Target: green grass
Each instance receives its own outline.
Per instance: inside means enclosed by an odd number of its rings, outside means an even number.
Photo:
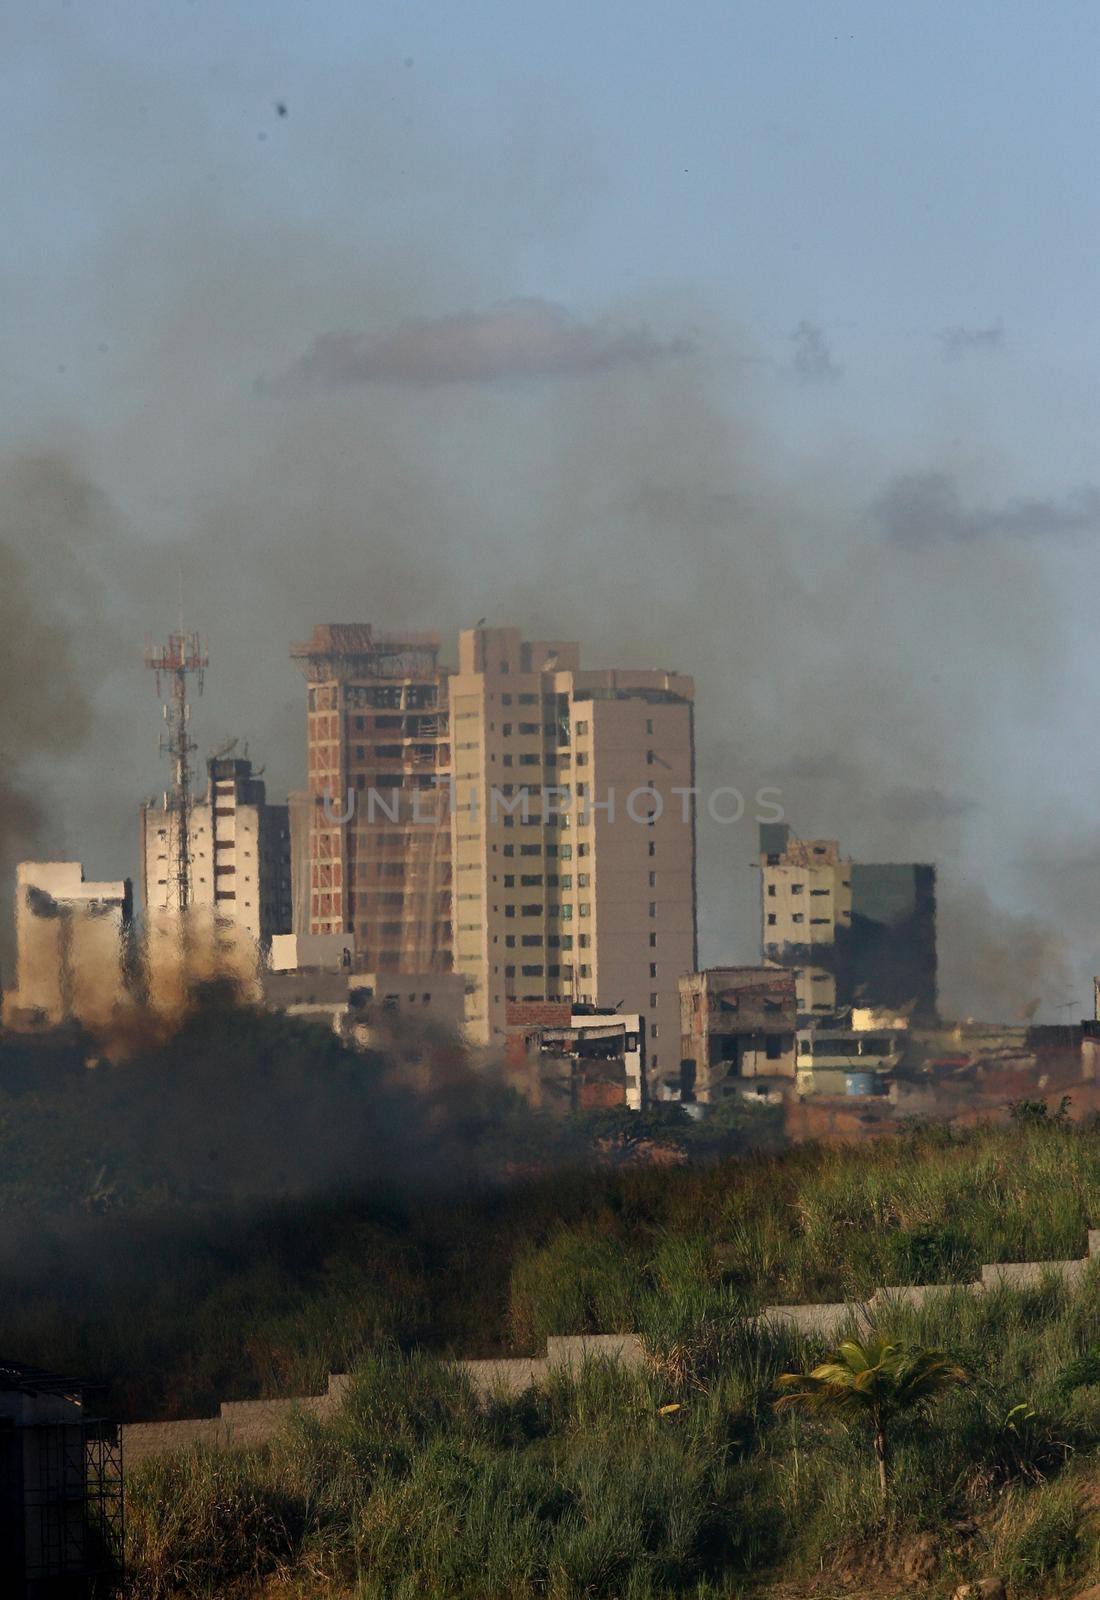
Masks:
[[[902,1338],[934,1338],[968,1363],[977,1381],[944,1399],[931,1423],[908,1423],[896,1438],[892,1503],[883,1512],[868,1438],[813,1418],[776,1415],[772,1405],[778,1372],[817,1359],[821,1346],[758,1332],[744,1321],[697,1331],[703,1355],[689,1376],[673,1377],[662,1364],[635,1375],[599,1362],[518,1399],[479,1408],[464,1379],[424,1358],[382,1348],[363,1361],[346,1404],[330,1421],[298,1417],[270,1447],[217,1456],[194,1452],[144,1465],[129,1475],[130,1564],[138,1595],[218,1595],[277,1573],[308,1594],[412,1597],[657,1597],[838,1586],[844,1574],[874,1574],[900,1588],[906,1552],[922,1532],[934,1538],[927,1584],[934,1593],[974,1576],[1004,1574],[1022,1596],[1086,1577],[1100,1557],[1100,1530],[1082,1491],[1100,1472],[1100,1415],[1092,1398],[1059,1382],[1100,1313],[1100,1286],[1094,1280],[1076,1302],[1052,1293],[951,1300],[918,1316],[894,1317],[883,1329]],[[1026,1440],[1006,1435],[1006,1419],[1021,1399],[1038,1408]],[[659,1408],[677,1400],[681,1410],[663,1417]]]

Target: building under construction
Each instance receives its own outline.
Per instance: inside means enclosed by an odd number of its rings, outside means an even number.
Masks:
[[[123,1486],[120,1434],[117,1424],[95,1416],[87,1401],[86,1386],[71,1378],[8,1360],[0,1360],[0,1575],[3,1595],[24,1600],[105,1600],[121,1591],[123,1550]]]
[[[451,853],[449,793],[451,762],[447,709],[447,670],[439,664],[440,640],[436,633],[383,633],[366,624],[318,624],[310,640],[291,649],[308,681],[308,804],[291,807],[296,857],[308,863],[308,924],[295,930],[315,934],[353,932],[361,961],[374,972],[450,970],[451,962]]]

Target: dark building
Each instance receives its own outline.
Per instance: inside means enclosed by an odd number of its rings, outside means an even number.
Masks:
[[[123,1491],[119,1427],[89,1413],[84,1386],[77,1381],[11,1361],[0,1361],[0,1593],[16,1600],[85,1600],[117,1594],[122,1577]]]
[[[918,1021],[932,1021],[937,1011],[936,870],[931,864],[888,863],[851,865],[851,923],[846,936],[838,935],[838,953],[849,984],[849,1004],[907,1011]]]

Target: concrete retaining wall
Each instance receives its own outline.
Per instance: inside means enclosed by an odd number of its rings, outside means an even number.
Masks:
[[[851,1302],[766,1306],[756,1323],[832,1340],[850,1329],[866,1328],[878,1313],[893,1306],[920,1308],[932,1298],[959,1294],[978,1295],[999,1289],[1026,1290],[1057,1280],[1073,1291],[1080,1287],[1090,1263],[1100,1262],[1100,1230],[1089,1230],[1089,1256],[1078,1260],[1031,1263],[998,1263],[982,1266],[980,1280],[968,1283],[882,1286],[865,1302]],[[124,1460],[130,1464],[186,1448],[224,1449],[265,1443],[276,1435],[294,1412],[324,1417],[336,1410],[352,1380],[350,1374],[330,1374],[325,1394],[279,1399],[222,1402],[218,1417],[129,1424],[122,1427]],[[630,1333],[548,1337],[546,1356],[455,1361],[447,1364],[466,1374],[479,1398],[514,1397],[547,1380],[553,1372],[578,1373],[586,1360],[603,1358],[635,1370],[645,1365],[645,1348],[641,1336]]]

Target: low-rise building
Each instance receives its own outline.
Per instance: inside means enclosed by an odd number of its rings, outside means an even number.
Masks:
[[[683,975],[679,981],[681,1024],[681,1063],[678,1093],[668,1097],[707,1104],[739,1091],[744,1079],[793,1080],[795,1076],[796,983],[792,973],[776,967],[717,967]]]
[[[382,1047],[399,1030],[429,1028],[460,1036],[464,1020],[466,980],[452,972],[402,973],[360,971],[356,955],[354,934],[288,935],[273,939],[268,967],[263,976],[264,1003],[289,1015],[324,1021],[342,1038],[361,1047]]]
[[[17,954],[15,990],[5,996],[4,1015],[8,1026],[51,1026],[73,1018],[91,1026],[106,1024],[129,994],[133,901],[130,881],[89,882],[79,861],[18,863],[16,870],[15,918]]]
[[[907,1035],[907,1030],[884,1028],[873,1030],[855,1025],[851,1018],[844,1024],[840,1017],[813,1024],[799,1029],[797,1037],[797,1090],[799,1094],[852,1095],[876,1095],[888,1092],[890,1078],[902,1061]]]
[[[637,1013],[624,1013],[590,1004],[512,1001],[508,1004],[506,1059],[512,1081],[532,1104],[553,1109],[576,1111],[619,1106],[641,1111],[647,1100],[645,1017]]]

